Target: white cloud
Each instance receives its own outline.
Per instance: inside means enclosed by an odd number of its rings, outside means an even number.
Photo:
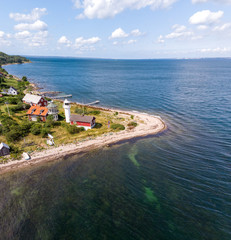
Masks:
[[[30,14],[13,13],[10,13],[9,17],[15,20],[15,21],[24,22],[33,22],[40,19],[41,17],[42,16],[46,14],[47,12],[46,8],[34,8],[31,12]]]
[[[9,40],[10,36],[11,35],[4,33],[6,32],[0,31],[0,46],[4,45],[9,46],[11,45],[11,41]]]
[[[223,3],[226,4],[231,4],[231,0],[192,0],[192,3],[202,3],[211,2],[209,1],[214,2],[221,4]]]
[[[35,32],[37,33],[33,34],[31,38],[28,38],[28,42],[27,40],[28,45],[32,47],[36,47],[45,46],[47,43],[48,31],[38,31],[40,32]]]
[[[22,39],[27,38],[31,36],[31,33],[28,31],[21,31],[23,32],[19,32],[15,34],[15,38],[18,39]]]
[[[131,39],[126,43],[131,44],[133,44],[137,42],[137,40]]]
[[[80,0],[74,0],[74,4],[77,9],[83,8],[83,13],[79,14],[77,18],[81,19],[82,18],[91,18],[89,19],[98,18],[108,18],[113,17],[127,9],[134,9],[138,10],[147,7],[149,7],[154,10],[154,9],[161,8],[166,8],[170,6],[175,2],[178,0]]]
[[[214,23],[218,21],[223,15],[223,11],[212,12],[209,10],[202,10],[204,11],[199,11],[197,12],[189,18],[189,23],[192,24],[200,24],[205,25]]]
[[[197,29],[200,30],[204,30],[208,29],[208,26],[204,25],[201,25],[197,26]]]
[[[84,37],[78,37],[80,38],[76,38],[75,43],[75,45],[79,46],[78,45],[90,44],[94,44],[100,41],[101,39],[98,37],[94,37],[87,39],[82,38]]]
[[[226,47],[222,48],[219,47],[215,48],[209,48],[201,49],[200,51],[203,53],[223,53],[230,52],[231,50],[230,48],[224,48]]]
[[[157,40],[158,43],[164,43],[165,41],[163,36],[161,35],[160,35]]]
[[[128,34],[123,31],[123,29],[119,28],[117,29],[116,30],[112,32],[111,37],[110,35],[109,39],[122,38],[128,37]]]
[[[131,31],[130,35],[137,37],[143,35],[143,33],[141,33],[139,29],[135,29]]]
[[[85,39],[82,37],[76,38],[73,44],[66,36],[62,36],[57,40],[58,44],[68,46],[66,47],[71,47],[71,48],[79,50],[80,52],[77,53],[81,53],[83,51],[87,51],[91,50],[91,51],[95,50],[94,45],[100,41],[101,39],[98,37],[94,37],[86,39]]]
[[[142,33],[139,29],[135,29],[130,32],[131,33],[127,33],[121,28],[116,28],[118,29],[114,30],[109,38],[110,39],[118,39],[125,38],[130,36],[134,37],[138,37],[143,35],[146,33]]]
[[[5,34],[3,31],[0,31],[0,38],[3,38]]]
[[[58,42],[59,44],[63,44],[69,47],[71,46],[71,41],[66,38],[68,37],[65,36],[63,36],[59,38]]]
[[[168,39],[184,39],[189,37],[193,37],[194,35],[194,34],[191,30],[187,30],[187,28],[183,25],[179,25],[175,24],[177,25],[173,25],[173,27],[172,27],[174,31],[171,33],[166,35],[165,38]]]
[[[75,43],[73,44],[73,48],[77,49],[81,51],[93,51],[95,50],[94,45],[94,44],[98,43],[101,39],[98,37],[94,37],[86,39],[82,38],[84,37],[80,37],[75,39]]]
[[[225,23],[225,24],[218,26],[214,27],[213,30],[214,31],[223,31],[231,28],[231,23]]]
[[[47,30],[48,27],[46,23],[40,20],[38,20],[33,23],[29,24],[30,23],[21,23],[14,26],[15,30],[20,31],[24,31],[28,30],[33,31],[43,31]]]

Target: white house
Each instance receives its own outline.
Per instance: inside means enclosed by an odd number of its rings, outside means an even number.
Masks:
[[[26,94],[22,100],[23,102],[31,105],[32,106],[37,105],[42,107],[46,107],[47,105],[47,100],[45,100],[45,98],[41,96],[29,94]]]
[[[11,86],[8,90],[8,95],[18,95],[18,91],[13,87]]]
[[[3,94],[12,95],[18,95],[18,91],[13,87],[12,86],[8,89],[3,89],[2,92]]]

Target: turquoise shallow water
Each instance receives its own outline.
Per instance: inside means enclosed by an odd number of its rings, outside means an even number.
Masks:
[[[231,115],[231,59],[169,60],[103,60],[60,58],[31,58],[32,64],[5,66],[10,73],[20,76],[26,75],[46,90],[55,90],[73,94],[73,101],[88,102],[100,99],[101,105],[142,111],[161,115],[169,126],[169,130],[157,136],[133,141],[103,149],[25,170],[0,176],[0,239],[178,239],[231,239],[231,123],[230,119]]]

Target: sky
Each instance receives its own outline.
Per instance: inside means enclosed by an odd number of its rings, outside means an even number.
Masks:
[[[56,0],[0,0],[0,50],[8,54],[43,56],[53,56],[99,58],[132,59],[186,58],[223,57],[231,57],[231,0]]]

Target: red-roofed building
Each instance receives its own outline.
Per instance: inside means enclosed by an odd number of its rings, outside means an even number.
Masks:
[[[44,107],[41,107],[37,105],[33,106],[31,106],[29,110],[27,112],[29,120],[33,121],[37,121],[38,117],[39,119],[40,117],[41,121],[45,122],[48,114],[48,108]]]

